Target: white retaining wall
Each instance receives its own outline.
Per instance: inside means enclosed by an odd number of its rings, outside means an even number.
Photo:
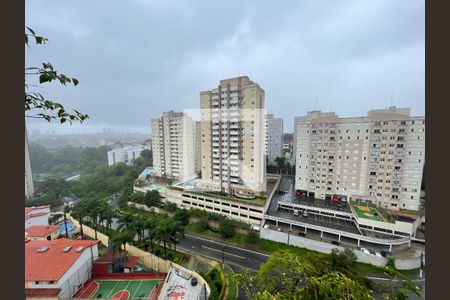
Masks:
[[[343,251],[344,247],[334,245],[329,243],[313,240],[290,234],[289,237],[289,245],[300,247],[323,253],[331,253],[334,248]],[[387,259],[383,257],[378,257],[371,254],[366,254],[358,250],[353,250],[357,257],[358,262],[366,263],[381,267],[385,266],[387,262]],[[260,233],[261,238],[287,244],[288,238],[288,234],[286,233],[264,228],[261,228]],[[405,270],[416,269],[420,267],[420,256],[418,257],[405,258],[395,260],[395,265],[398,270]]]

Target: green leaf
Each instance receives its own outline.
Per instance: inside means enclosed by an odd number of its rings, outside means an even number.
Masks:
[[[43,84],[42,83],[50,81],[52,79],[46,74],[41,74],[39,77],[39,83]]]
[[[30,33],[31,32],[34,36],[35,34],[34,30],[33,30],[29,27],[27,27],[26,25],[26,27]]]

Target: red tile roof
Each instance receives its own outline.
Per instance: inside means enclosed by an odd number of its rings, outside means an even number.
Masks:
[[[50,206],[40,206],[38,207],[25,207],[25,220],[26,220],[32,217],[35,217],[49,214],[49,212],[39,212],[33,213],[33,211],[47,208]]]
[[[57,225],[35,225],[26,229],[25,231],[28,235],[26,236],[31,237],[44,237],[59,229],[59,226]]]
[[[132,256],[128,258],[128,259],[123,265],[124,268],[133,268],[136,264],[139,259],[139,257],[137,256]]]
[[[75,262],[84,251],[76,252],[76,249],[81,246],[88,248],[100,242],[96,240],[72,240],[64,238],[48,241],[35,240],[29,241],[25,243],[25,281],[58,281],[63,275]],[[50,247],[47,251],[40,253],[36,251],[41,247]],[[62,250],[68,246],[73,246],[66,254]]]

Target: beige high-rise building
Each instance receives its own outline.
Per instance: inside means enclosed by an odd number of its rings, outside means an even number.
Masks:
[[[266,191],[265,133],[265,115],[264,104],[265,92],[258,84],[252,81],[246,76],[222,80],[217,88],[200,93],[201,118],[201,131],[202,183],[205,188],[243,196],[252,196]]]
[[[26,128],[25,130],[25,197],[27,198],[31,198],[34,193],[34,187],[32,173],[31,167],[31,163],[29,151],[29,147]]]
[[[349,199],[358,199],[369,200],[384,208],[417,210],[420,202],[420,191],[425,152],[425,116],[410,116],[410,108],[390,108],[369,111],[367,117],[339,118],[336,114],[317,111],[310,112],[303,118],[298,118],[297,137],[296,170],[296,190],[304,191],[321,199],[330,198],[334,195],[339,196],[345,196]]]
[[[194,121],[194,133],[193,131],[194,137],[194,155],[195,167],[195,171],[197,175],[201,174],[201,122],[199,121]]]
[[[157,176],[167,177],[179,179],[185,179],[197,175],[199,165],[196,161],[195,148],[195,138],[199,136],[195,132],[195,122],[186,113],[169,111],[163,113],[162,118],[155,118],[151,120],[152,137],[153,161],[155,172]]]

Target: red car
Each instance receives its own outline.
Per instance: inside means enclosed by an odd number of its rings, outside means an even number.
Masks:
[[[301,196],[301,191],[299,190],[298,189],[295,193],[296,198],[297,197]]]
[[[337,195],[333,195],[332,197],[332,201],[336,203],[339,203],[340,201],[338,196]]]

